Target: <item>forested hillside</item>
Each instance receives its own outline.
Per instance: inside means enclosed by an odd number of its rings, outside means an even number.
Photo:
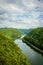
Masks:
[[[6,37],[11,38],[14,40],[21,37],[22,35],[22,34],[18,29],[12,28],[0,28],[0,32],[6,36]]]
[[[6,37],[1,33],[0,34],[0,65],[30,65],[30,63],[28,63],[27,59],[25,57],[22,53],[20,49],[18,47],[13,41],[14,40],[9,39]]]
[[[39,27],[41,28],[36,28],[24,37],[23,40],[30,42],[30,44],[32,44],[38,48],[42,50],[43,50],[43,27]]]

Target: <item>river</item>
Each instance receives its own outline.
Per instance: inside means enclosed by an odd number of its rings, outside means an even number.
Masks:
[[[43,56],[34,50],[32,49],[27,45],[25,44],[27,43],[23,43],[21,39],[17,39],[16,41],[15,39],[15,43],[19,45],[18,46],[26,56],[29,61],[30,61],[31,65],[43,65]]]

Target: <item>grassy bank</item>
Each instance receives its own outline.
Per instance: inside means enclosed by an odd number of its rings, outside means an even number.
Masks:
[[[11,38],[14,40],[19,38],[23,35],[22,34],[18,29],[12,28],[0,28],[0,32],[6,36],[6,37]]]
[[[24,54],[23,55],[20,49],[19,49],[17,45],[12,41],[14,40],[9,39],[6,37],[1,33],[0,34],[0,65],[30,65],[30,64],[25,57]]]

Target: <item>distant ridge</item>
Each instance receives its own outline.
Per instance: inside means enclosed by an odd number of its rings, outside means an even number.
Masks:
[[[34,28],[29,28],[31,29],[17,29],[20,31],[24,34],[30,33],[33,29]]]

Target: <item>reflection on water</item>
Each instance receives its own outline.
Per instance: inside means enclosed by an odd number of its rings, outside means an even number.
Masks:
[[[32,49],[28,46],[27,47],[26,43],[23,43],[21,39],[17,39],[16,41],[15,39],[16,45],[17,43],[19,47],[26,56],[29,61],[30,61],[31,65],[43,65],[43,56]]]

